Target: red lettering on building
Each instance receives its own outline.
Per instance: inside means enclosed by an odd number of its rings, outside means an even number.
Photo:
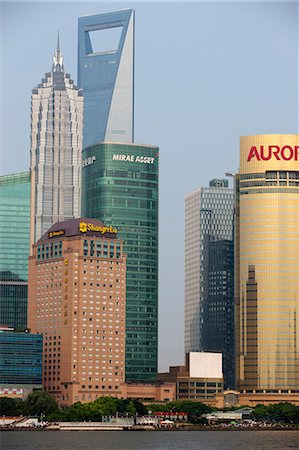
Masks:
[[[288,146],[284,146],[281,150],[281,154],[283,158],[283,159],[287,160],[291,160],[292,159],[294,155],[294,151],[292,147]],[[288,153],[286,153],[286,149],[290,151],[289,152],[288,158],[287,155]]]
[[[268,161],[273,157],[278,161],[282,160],[287,161],[293,160],[298,161],[299,153],[299,145],[294,147],[286,145],[281,148],[276,145],[270,145],[267,147],[262,146],[258,147],[252,146],[248,154],[247,161],[251,161],[252,158],[256,158],[257,161]]]
[[[254,157],[256,157],[259,162],[260,160],[260,156],[256,147],[254,146],[252,146],[248,156],[247,161],[249,161]]]
[[[270,156],[271,158],[271,152],[273,147],[273,149],[275,148],[276,150],[273,150],[273,154],[277,160],[281,160],[280,159],[278,155],[280,150],[279,146],[269,146]]]

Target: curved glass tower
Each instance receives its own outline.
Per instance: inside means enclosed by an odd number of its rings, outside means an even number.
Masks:
[[[153,146],[104,142],[87,148],[83,150],[82,189],[82,216],[100,219],[105,223],[112,223],[118,230],[118,237],[124,241],[124,252],[127,256],[126,305],[126,380],[150,380],[155,378],[157,371],[157,332],[158,310],[158,148]]]
[[[290,392],[299,392],[299,280],[298,272],[299,252],[299,135],[258,135],[241,137],[240,172],[237,178],[236,263],[236,311],[237,383],[239,389],[257,393]]]

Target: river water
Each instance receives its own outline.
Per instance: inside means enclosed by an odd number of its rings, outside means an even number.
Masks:
[[[136,431],[132,432],[118,431],[5,431],[1,433],[0,450],[95,450],[178,450],[270,450],[299,449],[299,431],[265,431],[260,431]]]

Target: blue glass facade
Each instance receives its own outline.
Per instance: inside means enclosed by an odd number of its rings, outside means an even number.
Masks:
[[[4,325],[16,328],[25,328],[27,323],[27,303],[28,281],[28,265],[30,230],[30,181],[29,172],[0,176],[0,325]]]
[[[0,380],[1,384],[9,384],[28,385],[32,384],[37,385],[42,385],[42,348],[43,342],[42,335],[26,333],[22,333],[6,331],[0,331]]]
[[[224,384],[224,388],[231,389],[235,387],[235,368],[234,335],[234,244],[232,240],[216,240],[208,235],[203,245],[206,246],[206,263],[204,266],[203,289],[203,306],[202,345],[203,351],[210,352],[222,352],[222,357]]]
[[[80,17],[78,24],[78,86],[83,89],[84,105],[83,147],[104,141],[123,142],[133,142],[133,123],[134,53],[134,13],[131,9],[103,14]],[[100,40],[105,40],[105,33],[114,30],[118,30],[120,35],[118,42],[109,44],[103,51],[98,51],[93,43],[93,35],[100,33]]]

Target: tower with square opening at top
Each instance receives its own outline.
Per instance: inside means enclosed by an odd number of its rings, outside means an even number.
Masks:
[[[83,89],[84,101],[84,115],[83,148],[103,141],[113,141],[131,143],[134,139],[134,14],[134,10],[124,10],[110,13],[80,17],[78,25],[78,85]]]

